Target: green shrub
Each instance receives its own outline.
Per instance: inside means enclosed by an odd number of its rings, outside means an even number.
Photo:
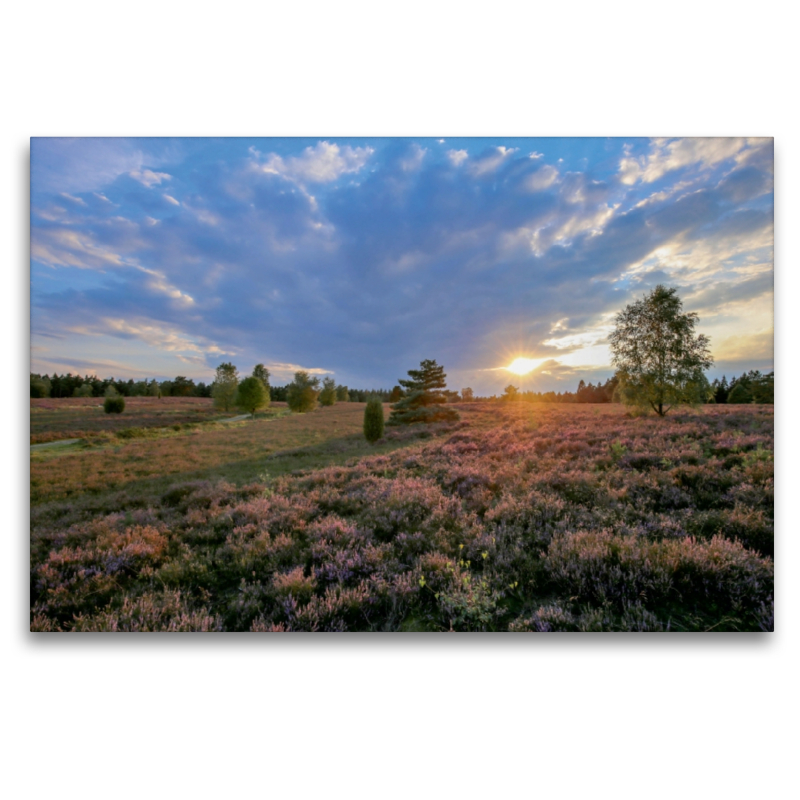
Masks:
[[[124,397],[120,396],[114,397],[106,397],[104,401],[104,409],[106,413],[123,413],[125,406],[125,402]]]
[[[379,397],[371,397],[368,401],[365,410],[363,427],[365,438],[372,443],[377,441],[383,436],[384,426],[384,418],[382,402]]]

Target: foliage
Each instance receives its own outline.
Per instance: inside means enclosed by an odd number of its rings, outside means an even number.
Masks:
[[[428,423],[443,421],[454,421],[459,419],[459,413],[454,409],[441,407],[446,403],[446,397],[443,391],[446,386],[444,368],[438,365],[435,360],[422,360],[419,370],[408,370],[409,379],[398,381],[405,390],[405,395],[394,404],[388,421],[388,425],[409,424],[421,422]]]
[[[364,435],[368,442],[375,442],[382,438],[384,430],[384,415],[382,401],[377,397],[372,397],[367,403],[364,414],[364,420],[363,427]]]
[[[319,403],[323,406],[331,406],[335,404],[337,400],[336,384],[333,378],[327,377],[323,379],[321,392],[319,394]]]
[[[211,392],[214,402],[215,407],[227,412],[234,406],[236,398],[238,386],[238,370],[231,362],[224,362],[217,367],[215,379]]]
[[[50,396],[52,386],[50,381],[47,377],[43,377],[37,374],[31,373],[30,376],[30,398],[45,398]]]
[[[308,372],[304,371],[299,371],[295,373],[293,382],[287,388],[286,401],[291,411],[298,413],[305,413],[311,411],[316,408],[319,391],[319,378],[310,376]]]
[[[261,380],[265,387],[269,387],[269,379],[270,375],[268,369],[264,365],[259,363],[253,368],[252,376]]]
[[[336,388],[336,398],[338,402],[350,402],[350,397],[348,387],[343,385],[338,385]]]
[[[751,403],[753,399],[752,394],[744,383],[737,383],[728,394],[727,399],[727,403],[732,404],[742,404]]]
[[[461,398],[463,402],[471,402],[474,400],[474,396],[473,389],[469,387],[465,387],[467,388],[462,388],[461,393]]]
[[[269,392],[266,386],[260,378],[251,376],[244,379],[239,383],[236,399],[236,405],[252,414],[255,418],[255,412],[269,406],[270,401]]]
[[[116,395],[118,396],[107,396],[104,401],[104,411],[107,413],[116,413],[118,414],[123,412],[125,408],[125,401],[124,397]]]
[[[518,388],[512,385],[507,385],[504,390],[504,395],[500,398],[505,401],[515,401],[521,399]]]
[[[74,397],[92,397],[93,393],[92,387],[89,383],[85,383],[78,387],[75,388],[73,394]]]
[[[706,402],[711,388],[702,372],[713,364],[707,336],[693,332],[699,318],[696,313],[681,313],[682,305],[675,289],[659,285],[648,295],[630,305],[617,315],[615,329],[610,338],[613,363],[617,369],[619,397],[627,405],[654,411],[663,417],[673,406],[684,403],[694,405]]]

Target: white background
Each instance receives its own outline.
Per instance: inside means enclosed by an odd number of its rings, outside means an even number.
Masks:
[[[7,797],[469,797],[730,798],[795,796],[798,705],[797,526],[793,512],[797,373],[794,340],[797,288],[798,155],[796,25],[780,2],[579,3],[359,2],[290,3],[42,2],[6,6],[2,28],[2,216],[5,277],[2,318],[13,367],[3,396],[8,444],[2,466],[7,525],[2,529],[2,785]],[[755,135],[776,137],[777,583],[777,629],[774,635],[505,637],[497,636],[220,636],[58,637],[28,633],[28,543],[29,137],[55,135],[246,135]]]

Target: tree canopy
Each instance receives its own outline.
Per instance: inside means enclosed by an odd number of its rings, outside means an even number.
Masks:
[[[241,408],[249,412],[254,418],[256,411],[268,406],[270,401],[270,397],[268,389],[261,379],[255,376],[249,376],[239,383],[236,399],[236,405]]]
[[[420,365],[420,369],[408,371],[409,378],[398,382],[405,389],[404,396],[394,404],[387,424],[392,425],[457,420],[461,417],[455,409],[444,407],[447,400],[444,390],[446,386],[444,368],[438,365],[435,360],[423,360]]]
[[[695,404],[705,402],[711,392],[703,371],[713,365],[708,336],[694,333],[699,316],[695,313],[682,313],[682,304],[676,289],[658,285],[653,291],[638,301],[628,306],[616,316],[616,327],[610,337],[613,364],[617,369],[619,398],[626,404],[646,411],[651,409],[663,417],[673,406],[684,403]]]
[[[323,378],[322,387],[323,387],[319,395],[319,401],[322,406],[331,406],[335,404],[338,398],[337,397],[336,384],[334,379],[330,377]]]
[[[319,378],[312,378],[307,371],[297,371],[294,376],[294,381],[287,386],[286,401],[291,411],[298,413],[304,413],[313,410],[316,406],[319,393]]]
[[[232,363],[224,362],[217,367],[215,380],[213,384],[211,393],[214,400],[215,406],[225,411],[227,411],[234,406],[238,387],[238,370]]]

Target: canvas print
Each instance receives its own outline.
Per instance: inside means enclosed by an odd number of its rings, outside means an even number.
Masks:
[[[768,138],[349,138],[322,136],[311,138],[35,138],[31,140],[30,621],[31,631],[470,632],[752,632],[774,630],[773,363],[773,140]]]

